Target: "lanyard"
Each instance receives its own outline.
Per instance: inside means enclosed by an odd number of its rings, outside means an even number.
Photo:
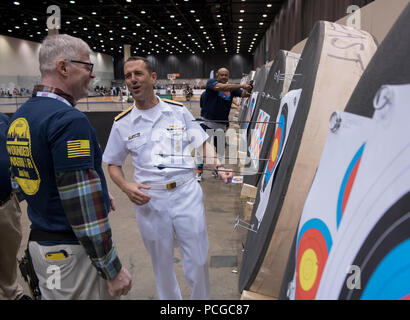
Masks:
[[[55,99],[60,101],[68,105],[68,106],[72,106],[67,100],[63,98],[56,94],[49,92],[40,91],[35,95],[38,97],[47,97]]]

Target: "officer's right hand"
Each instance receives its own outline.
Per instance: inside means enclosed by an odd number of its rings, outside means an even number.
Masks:
[[[149,202],[151,198],[149,195],[148,195],[139,190],[142,189],[150,190],[150,187],[140,183],[129,182],[127,185],[125,192],[129,198],[132,202],[138,205],[143,205]]]
[[[115,278],[107,281],[109,294],[114,297],[117,296],[126,295],[129,291],[130,290],[132,285],[132,281],[131,276],[127,269],[123,268],[122,268]]]

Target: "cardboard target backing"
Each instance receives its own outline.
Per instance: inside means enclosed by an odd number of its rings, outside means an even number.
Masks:
[[[315,25],[308,39],[295,72],[298,76],[294,76],[289,91],[301,89],[301,95],[283,154],[275,172],[273,184],[269,196],[267,208],[257,233],[248,232],[239,281],[239,288],[273,297],[278,297],[293,240],[306,197],[314,177],[327,136],[329,119],[334,110],[343,110],[361,75],[376,50],[376,45],[371,34],[329,22],[319,21]],[[260,190],[258,187],[251,223],[257,224],[255,215],[259,204]],[[361,65],[352,59],[360,55]]]
[[[264,119],[265,114],[269,115],[268,121],[275,122],[279,108],[281,97],[287,93],[292,79],[292,75],[295,71],[300,55],[292,53],[288,51],[280,50],[276,55],[268,74],[264,90],[259,96],[257,105],[252,120],[258,122]],[[257,186],[261,177],[261,171],[265,168],[266,160],[257,160],[253,158],[267,159],[268,153],[275,128],[274,122],[269,124],[252,123],[249,128],[256,131],[250,131],[248,138],[248,148],[250,160],[245,168],[250,173],[244,176],[244,183],[254,186]],[[255,130],[259,126],[263,126],[265,130]],[[256,148],[257,152],[253,152]]]

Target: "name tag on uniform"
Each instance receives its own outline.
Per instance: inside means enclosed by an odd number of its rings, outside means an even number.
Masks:
[[[140,133],[136,133],[128,137],[128,140],[131,140],[135,138],[140,136]]]

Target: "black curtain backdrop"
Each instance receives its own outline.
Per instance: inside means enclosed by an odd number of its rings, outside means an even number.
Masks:
[[[252,55],[239,54],[231,55],[220,54],[198,55],[180,54],[182,55],[150,55],[147,57],[152,63],[159,79],[167,79],[167,74],[174,73],[180,73],[179,79],[205,78],[209,78],[211,70],[217,71],[220,67],[226,67],[230,72],[230,78],[242,78],[243,74],[248,74],[252,69]],[[118,56],[114,58],[114,75],[115,79],[124,79],[123,66],[124,58]]]
[[[374,1],[375,0],[288,0],[283,6],[279,13],[274,19],[256,49],[254,54],[253,63],[254,69],[273,59],[278,50],[291,50],[293,46],[309,36],[315,23],[320,20],[330,21],[333,22],[347,15],[346,11],[349,5],[356,5],[362,7]]]

